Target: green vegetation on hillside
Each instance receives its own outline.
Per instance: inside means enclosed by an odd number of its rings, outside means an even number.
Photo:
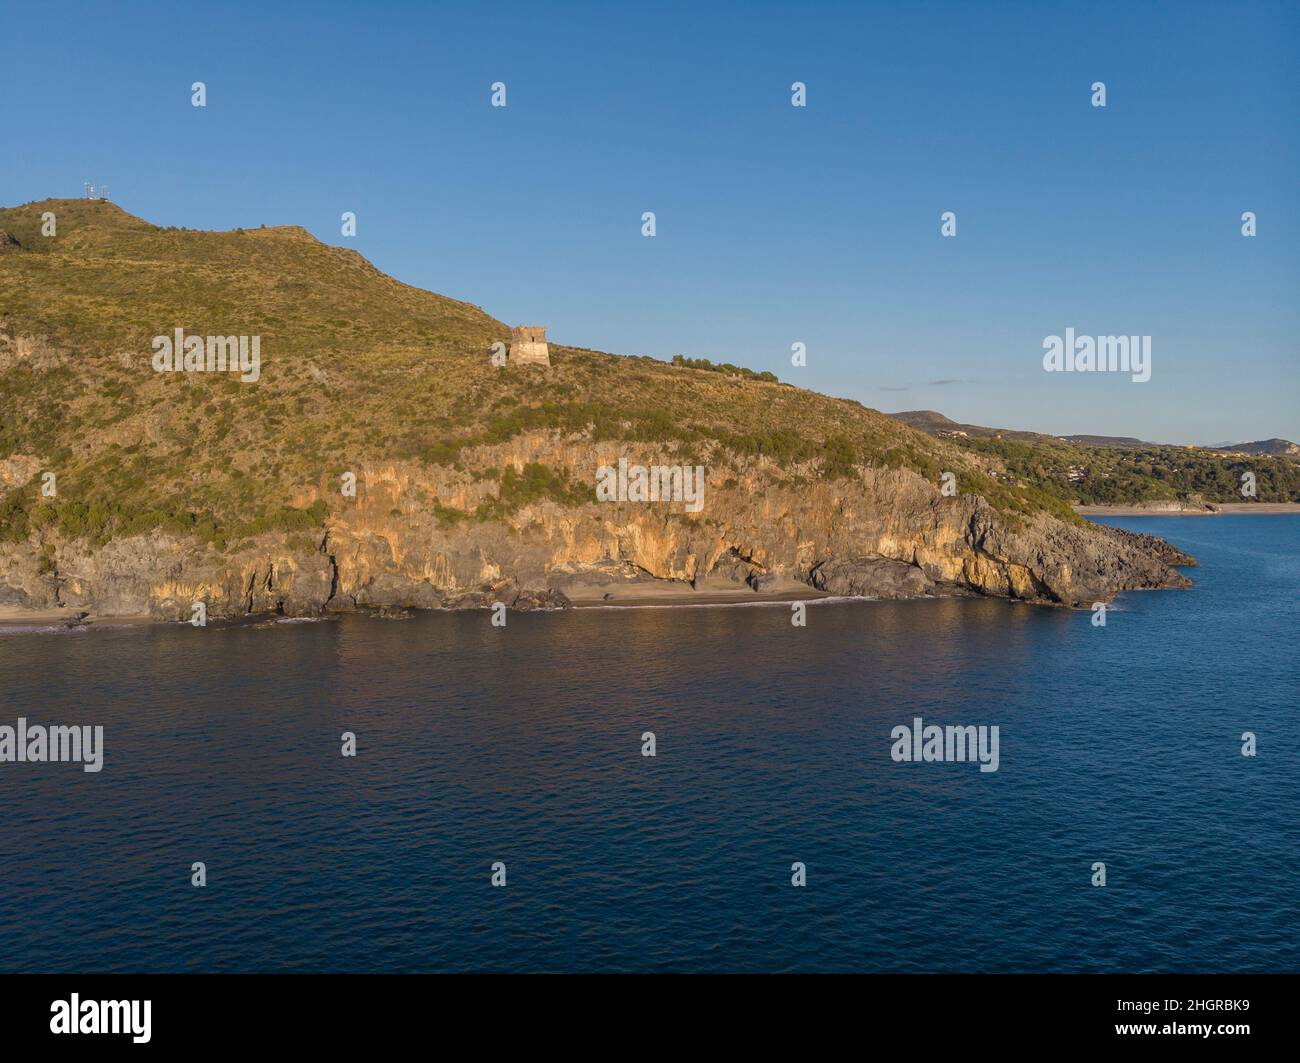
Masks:
[[[575,505],[591,499],[591,485],[573,471],[528,461],[521,470],[492,450],[533,431],[580,442],[615,441],[651,460],[709,464],[710,477],[736,482],[760,465],[771,484],[852,478],[860,467],[908,468],[937,484],[944,470],[1012,517],[1044,510],[1075,521],[1057,477],[1058,455],[1038,474],[1033,453],[935,439],[863,406],[778,383],[773,375],[681,356],[672,363],[551,344],[551,369],[493,366],[492,344],[508,340],[509,328],[474,306],[400,284],[350,250],[326,246],[298,228],[247,229],[221,233],[161,229],[104,202],[52,200],[0,211],[0,229],[16,235],[23,248],[0,251],[0,539],[49,534],[98,542],[160,527],[224,547],[270,530],[315,539],[329,515],[328,503],[292,504],[323,490],[331,498],[340,471],[402,461],[422,464],[471,481],[493,481],[494,496],[470,512],[430,499],[437,521],[499,520],[540,499]],[[261,378],[244,384],[232,373],[154,373],[151,339],[180,327],[190,335],[261,336]],[[40,473],[57,473],[57,499],[40,497]],[[56,213],[58,236],[40,236],[41,213]],[[1136,471],[1125,490],[1153,482],[1155,474]],[[1275,482],[1261,476],[1261,497]]]
[[[288,357],[327,351],[369,350],[382,357],[385,351],[468,350],[508,337],[508,329],[474,306],[407,286],[381,272],[353,250],[325,245],[296,225],[215,232],[162,228],[149,224],[104,201],[63,199],[0,210],[0,229],[16,235],[24,249],[0,254],[0,318],[21,322],[24,331],[61,346],[104,352],[148,350],[150,338],[178,327],[206,334],[262,335],[263,344]],[[41,215],[48,212],[55,215],[57,231],[54,237],[41,236]]]
[[[398,283],[351,251],[323,245],[299,228],[276,228],[214,233],[157,228],[105,202],[53,200],[0,211],[0,229],[15,234],[24,249],[0,253],[0,457],[15,460],[0,494],[0,537],[23,538],[34,529],[96,541],[160,526],[223,545],[266,530],[304,532],[327,518],[324,508],[294,510],[289,501],[334,481],[340,470],[405,460],[495,480],[496,497],[467,515],[433,499],[440,521],[498,519],[541,497],[567,503],[590,499],[562,471],[531,463],[519,474],[483,452],[531,431],[595,442],[616,441],[668,459],[743,470],[758,461],[771,465],[773,482],[850,476],[859,465],[907,466],[934,480],[953,463],[965,477],[979,471],[958,453],[859,405],[779,385],[771,375],[694,358],[667,363],[552,345],[553,367],[544,371],[494,367],[487,356],[510,329],[474,307]],[[256,383],[241,383],[234,374],[154,373],[151,339],[182,327],[190,335],[260,335],[263,373]],[[58,473],[58,500],[40,499],[41,470]],[[1036,505],[995,483],[1012,511]],[[56,214],[58,235],[40,236],[41,214]]]
[[[974,452],[998,458],[1012,477],[1056,498],[1096,505],[1183,499],[1195,496],[1210,502],[1242,502],[1242,473],[1253,472],[1256,479],[1256,498],[1261,501],[1300,501],[1300,461],[1278,457],[1221,457],[1206,451],[1170,446],[1143,445],[1134,447],[1092,446],[1059,442],[1029,444],[1012,440],[972,439],[959,444]]]
[[[770,382],[778,382],[776,375],[768,371],[761,372],[727,363],[715,363],[706,358],[690,358],[679,354],[673,356],[671,364],[692,368],[724,373],[730,375]]]

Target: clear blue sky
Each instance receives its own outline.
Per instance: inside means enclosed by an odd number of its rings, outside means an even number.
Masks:
[[[775,371],[783,379],[887,411],[932,407],[960,420],[1062,433],[1099,432],[1181,443],[1300,435],[1300,3],[1080,3],[390,4],[0,4],[1,204],[80,194],[82,182],[106,183],[119,205],[158,224],[210,228],[297,223],[329,242],[351,245],[398,279],[473,302],[507,323],[545,323],[555,341],[623,353],[702,356]],[[1072,326],[1080,333],[1152,335],[1153,379],[1044,373],[1041,341]],[[939,237],[941,211],[958,213],[957,239]],[[340,237],[339,214],[357,212],[357,238]],[[790,84],[807,82],[808,107],[790,107]],[[1240,236],[1242,211],[1258,213],[1259,236]],[[491,108],[489,85],[506,82],[508,107]],[[1108,107],[1090,107],[1090,84],[1107,83]],[[191,107],[190,84],[207,82],[208,107]],[[658,236],[641,237],[641,212],[657,212]],[[808,345],[808,367],[789,365],[792,342]]]

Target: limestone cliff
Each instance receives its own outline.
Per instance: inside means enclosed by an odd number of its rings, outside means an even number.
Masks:
[[[267,612],[303,615],[358,609],[470,607],[501,601],[515,608],[563,607],[570,592],[616,588],[628,581],[673,581],[697,587],[758,585],[769,574],[832,594],[889,597],[978,594],[1077,606],[1108,599],[1120,590],[1185,586],[1188,581],[1172,567],[1194,561],[1162,541],[1094,525],[1071,525],[1045,513],[1013,522],[975,494],[943,497],[937,487],[907,469],[859,469],[853,478],[783,487],[765,464],[743,479],[708,485],[702,511],[692,515],[675,503],[599,503],[568,505],[541,499],[497,521],[445,520],[448,509],[469,513],[492,489],[465,474],[396,463],[364,470],[355,499],[338,499],[320,541],[309,548],[289,545],[290,536],[266,535],[232,553],[156,531],[93,548],[74,542],[59,544],[56,567],[46,572],[31,544],[0,546],[0,572],[13,600],[36,606],[62,605],[99,614],[189,618],[192,602],[204,600],[212,618]],[[568,468],[575,482],[593,482],[595,469],[631,452],[632,459],[650,458],[643,448],[570,443],[538,431],[479,457],[517,467],[539,460]],[[325,486],[308,495],[327,497]]]

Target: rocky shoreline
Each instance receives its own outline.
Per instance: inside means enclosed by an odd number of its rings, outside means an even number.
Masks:
[[[1162,501],[1115,505],[1080,505],[1073,507],[1078,514],[1085,516],[1201,516],[1251,514],[1263,515],[1300,513],[1300,503],[1287,502],[1207,503],[1176,501]]]
[[[795,490],[761,478],[710,494],[710,504],[699,518],[659,506],[627,504],[560,505],[547,499],[499,521],[444,523],[426,508],[393,506],[393,498],[449,496],[445,486],[418,482],[423,469],[372,470],[368,491],[352,508],[333,512],[317,548],[308,550],[281,536],[264,536],[225,553],[207,545],[155,532],[94,547],[77,541],[57,543],[50,566],[49,543],[0,544],[0,605],[26,610],[85,611],[91,618],[146,617],[157,620],[189,620],[194,603],[202,601],[212,621],[261,616],[313,617],[348,612],[399,615],[410,609],[484,609],[499,603],[514,611],[556,611],[580,604],[663,598],[670,604],[717,596],[751,603],[769,595],[885,598],[991,596],[1056,606],[1087,607],[1125,590],[1185,587],[1191,582],[1176,569],[1196,561],[1159,538],[1094,524],[1071,524],[1044,513],[1011,519],[974,494],[945,498],[933,484],[907,469],[864,469],[858,479],[806,484]],[[553,442],[521,442],[514,461],[527,461]],[[551,455],[578,466],[603,454]],[[399,481],[394,491],[378,490],[387,479]]]

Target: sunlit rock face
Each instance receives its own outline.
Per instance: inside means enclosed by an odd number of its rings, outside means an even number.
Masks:
[[[756,461],[748,475],[707,478],[703,506],[694,514],[679,502],[597,502],[595,470],[631,453],[636,460],[653,460],[653,448],[560,439],[553,433],[535,432],[474,452],[459,470],[397,463],[359,470],[357,497],[341,499],[325,485],[303,490],[292,502],[301,507],[326,498],[332,510],[318,541],[266,534],[228,551],[155,532],[92,548],[76,541],[58,544],[56,571],[42,565],[32,543],[0,546],[0,578],[11,600],[35,606],[62,605],[103,615],[140,615],[187,620],[194,601],[206,601],[209,617],[231,617],[267,611],[299,616],[359,609],[482,607],[497,602],[523,609],[564,608],[570,595],[633,582],[764,589],[778,581],[837,595],[887,597],[978,594],[1082,607],[1126,589],[1185,586],[1189,581],[1171,566],[1194,562],[1161,540],[1095,525],[1071,525],[1045,514],[1015,523],[975,495],[943,496],[937,486],[906,469],[860,469],[854,477],[788,486],[778,467]],[[478,505],[495,497],[496,483],[474,472],[530,464],[566,470],[575,486],[592,485],[591,501],[540,499],[499,518],[484,519]]]

